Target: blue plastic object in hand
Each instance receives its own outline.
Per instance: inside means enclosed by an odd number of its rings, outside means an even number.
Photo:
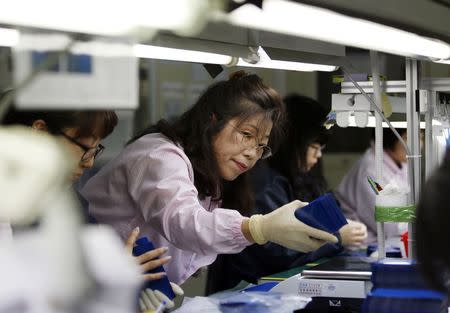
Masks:
[[[330,233],[334,233],[347,223],[347,221],[341,211],[341,210],[334,197],[331,193],[327,193],[311,202],[307,205],[301,208],[296,209],[295,214],[296,218],[309,226],[323,230]]]
[[[167,277],[162,278],[157,280],[146,282],[143,289],[148,288],[154,290],[158,290],[166,295],[171,300],[175,298],[175,295],[173,291],[169,281]],[[135,242],[136,246],[133,249],[133,256],[139,256],[151,250],[154,250],[155,248],[151,241],[149,241],[147,237],[141,237]],[[165,272],[163,266],[159,266],[159,267],[152,270],[145,272],[148,273],[154,273]]]

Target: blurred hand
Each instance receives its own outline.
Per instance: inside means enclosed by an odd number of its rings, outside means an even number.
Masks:
[[[169,310],[173,308],[175,303],[171,300],[164,294],[158,290],[154,290],[147,288],[141,292],[139,300],[139,304],[141,312],[152,311],[156,311],[162,303],[164,306],[164,308]],[[171,286],[176,296],[184,296],[184,291],[177,284],[170,282]]]
[[[167,247],[161,247],[156,249],[149,251],[137,257],[133,256],[137,263],[140,267],[142,272],[144,273],[167,263],[171,260],[171,256],[167,256],[162,258],[158,258],[162,255],[168,250]],[[139,235],[140,230],[137,226],[131,233],[128,238],[125,245],[126,251],[132,256],[132,250]],[[162,277],[166,276],[166,272],[160,272],[158,273],[151,273],[143,275],[145,281],[149,281],[161,279]]]
[[[366,226],[362,223],[355,221],[351,220],[347,220],[348,224],[345,225],[339,229],[339,233],[341,237],[341,242],[344,247],[352,247],[356,248],[361,246],[364,242],[367,237],[367,230]]]

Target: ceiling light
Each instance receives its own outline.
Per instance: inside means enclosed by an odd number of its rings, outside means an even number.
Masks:
[[[45,0],[34,1],[22,0],[14,0],[3,6],[0,12],[0,23],[30,27],[111,36],[117,36],[141,33],[147,36],[153,33],[151,29],[171,30],[176,32],[188,34],[197,32],[204,24],[206,17],[205,10],[209,9],[209,2],[202,0],[153,0],[149,1],[131,0],[119,0],[115,1],[101,0],[92,1],[88,0],[69,1]]]
[[[14,29],[0,28],[0,46],[12,47],[13,46],[17,45],[20,35],[18,31]]]
[[[405,121],[391,121],[391,123],[394,128],[405,129],[407,128],[407,122]],[[364,127],[372,127],[372,128],[376,127],[376,121],[375,116],[369,116],[367,125]],[[349,127],[358,127],[356,123],[355,116],[351,115],[349,118]],[[420,127],[421,129],[425,129],[425,122],[420,122]],[[382,126],[383,128],[387,128],[389,127],[387,123],[386,122],[382,122]],[[433,125],[435,125],[435,121],[433,121]]]
[[[450,59],[450,46],[443,42],[391,27],[361,19],[347,16],[325,9],[285,0],[264,0],[262,10],[251,4],[245,4],[225,16],[220,14],[219,15],[235,25],[273,32],[319,40],[345,45],[412,57],[423,56],[438,59]]]
[[[317,64],[305,63],[288,61],[276,60],[272,60],[262,47],[259,47],[257,51],[260,60],[255,63],[248,62],[241,58],[240,57],[236,65],[236,66],[249,67],[266,68],[286,70],[299,71],[329,71],[327,72],[335,71],[338,67],[334,66]]]
[[[442,60],[435,61],[433,62],[445,64],[449,64],[450,66],[450,59],[440,59]]]
[[[230,56],[220,54],[196,51],[192,50],[177,49],[164,47],[147,45],[138,44],[133,47],[135,57],[146,58],[168,60],[190,62],[198,63],[217,64],[226,65],[232,62],[233,58]]]

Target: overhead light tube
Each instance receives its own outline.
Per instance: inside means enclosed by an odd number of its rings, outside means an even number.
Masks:
[[[13,0],[2,6],[0,13],[0,23],[5,24],[29,27],[110,36],[137,35],[141,34],[148,37],[152,29],[160,29],[174,31],[178,33],[191,34],[199,31],[204,25],[210,5],[209,1],[201,0],[151,0],[147,1],[135,0],[118,0],[114,1],[104,0],[85,0],[69,1],[47,0],[32,1],[26,0]]]
[[[134,56],[141,58],[146,58],[166,60],[180,61],[187,62],[202,63],[215,64],[226,65],[231,63],[233,59],[231,56],[213,53],[190,50],[169,48],[157,46],[137,44],[133,46]]]
[[[392,127],[402,129],[407,128],[407,122],[405,121],[391,121]],[[374,116],[369,116],[367,125],[364,127],[369,127],[374,128],[376,125],[376,121]],[[349,122],[348,126],[351,127],[358,127],[355,118],[352,114],[349,118]],[[425,122],[420,122],[420,127],[421,129],[425,129]],[[387,128],[389,127],[387,123],[386,122],[382,122],[382,126],[383,128]],[[433,120],[433,125],[437,125],[438,122]]]
[[[12,47],[17,45],[19,41],[20,35],[19,31],[12,29],[4,28],[0,28],[0,46],[8,47]]]
[[[440,59],[442,60],[434,61],[436,63],[446,64],[450,65],[450,59]]]
[[[255,63],[248,62],[241,58],[240,57],[236,65],[236,66],[249,67],[265,68],[285,70],[298,71],[325,71],[329,72],[334,71],[339,67],[335,66],[297,62],[277,60],[272,60],[262,47],[259,47],[257,51],[259,57],[259,61]]]
[[[344,15],[325,9],[285,0],[264,0],[262,10],[251,4],[246,4],[226,15],[218,14],[219,18],[223,18],[235,25],[273,32],[325,41],[345,45],[411,57],[422,56],[437,59],[450,59],[450,47],[447,43],[424,37],[405,31],[373,22]]]

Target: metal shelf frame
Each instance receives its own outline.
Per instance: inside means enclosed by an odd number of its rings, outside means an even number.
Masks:
[[[450,78],[423,78],[418,85],[419,89],[423,89],[435,92],[450,92]],[[380,85],[382,90],[387,93],[406,93],[407,89],[407,80],[397,80],[395,81],[382,81]],[[341,85],[341,94],[360,94],[359,90],[350,82],[342,82]],[[363,81],[358,83],[363,89],[367,93],[373,93],[373,81]]]

